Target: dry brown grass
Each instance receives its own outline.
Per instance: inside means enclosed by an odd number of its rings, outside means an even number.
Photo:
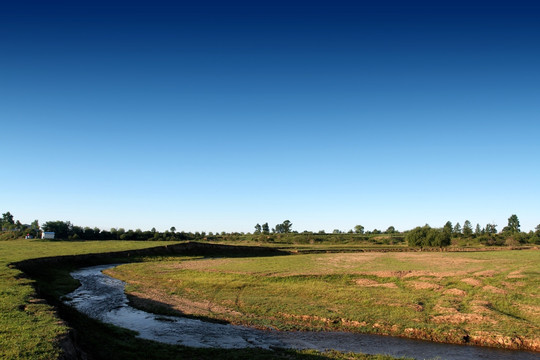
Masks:
[[[368,279],[361,278],[356,280],[356,284],[365,287],[378,287],[393,288],[397,288],[397,285],[394,283],[380,283],[376,281],[369,279]]]
[[[479,286],[483,283],[479,280],[474,278],[463,278],[465,279],[461,279],[461,281],[469,285],[474,286]]]

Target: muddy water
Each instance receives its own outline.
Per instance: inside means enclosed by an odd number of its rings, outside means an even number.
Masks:
[[[242,348],[248,347],[271,348],[275,347],[318,350],[333,349],[346,352],[358,352],[372,354],[385,354],[410,357],[418,359],[462,360],[479,359],[504,360],[502,359],[538,360],[540,356],[536,353],[469,346],[443,344],[392,337],[338,332],[283,332],[258,330],[246,327],[211,323],[179,317],[156,315],[135,309],[129,306],[125,295],[123,282],[105,275],[101,271],[113,266],[107,265],[86,268],[75,271],[71,275],[80,281],[82,286],[67,296],[66,303],[74,307],[79,311],[100,321],[136,331],[141,338],[172,344],[177,344],[194,347]]]

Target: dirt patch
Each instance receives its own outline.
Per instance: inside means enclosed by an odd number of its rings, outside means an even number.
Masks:
[[[410,253],[401,253],[393,255],[397,258],[396,259],[407,262],[416,262],[433,266],[440,266],[442,263],[447,268],[455,267],[456,268],[462,267],[466,265],[483,263],[485,260],[466,258],[468,257],[453,257],[446,254],[442,254],[432,253],[428,254]]]
[[[367,323],[365,321],[361,321],[361,322],[353,320],[341,319],[341,323],[345,326],[350,327],[355,327],[355,328],[359,327],[363,327],[367,326]]]
[[[467,275],[469,273],[466,271],[458,271],[450,272],[446,271],[442,272],[438,272],[423,270],[410,270],[406,271],[384,271],[364,272],[360,274],[367,275],[371,275],[379,277],[384,278],[394,277],[408,279],[406,278],[421,277],[423,278],[427,277],[442,278],[446,277],[461,276]]]
[[[526,349],[536,351],[540,351],[540,337],[528,338],[522,338],[518,336],[514,337],[503,336],[499,334],[482,331],[477,331],[469,335],[469,341],[471,344],[483,346],[501,347],[513,349]]]
[[[360,278],[355,281],[357,285],[359,285],[365,287],[378,287],[393,288],[397,288],[397,285],[394,283],[380,283],[376,281],[369,279]]]
[[[431,282],[419,281],[411,281],[406,283],[415,289],[420,290],[430,289],[428,290],[440,290],[442,287],[439,285]]]
[[[430,320],[436,323],[458,324],[467,323],[471,324],[485,323],[486,321],[493,322],[485,316],[478,314],[469,314],[458,313],[452,314],[433,316]]]
[[[353,268],[365,263],[376,259],[386,254],[382,253],[377,253],[371,252],[369,253],[349,253],[329,255],[317,258],[317,261],[323,263],[325,267],[331,266],[336,268],[347,269]]]
[[[451,288],[446,290],[443,292],[445,295],[450,295],[462,297],[466,295],[466,292],[460,289],[455,288]]]
[[[437,304],[438,305],[435,305],[433,309],[436,313],[445,314],[454,314],[459,312],[456,308],[450,307],[444,307]]]
[[[519,271],[514,271],[508,274],[507,278],[511,279],[520,278],[525,278],[525,275],[523,275],[521,270],[517,270]]]
[[[490,314],[494,312],[490,309],[491,305],[492,304],[487,301],[481,300],[475,300],[471,302],[471,306],[470,307],[472,312],[478,314]]]
[[[522,281],[510,282],[506,282],[504,281],[500,283],[504,286],[504,287],[508,289],[512,289],[512,290],[526,285],[526,283]]]
[[[461,281],[469,285],[474,286],[479,286],[483,283],[480,280],[472,278],[465,278],[461,280]]]
[[[529,305],[522,304],[518,305],[519,309],[523,312],[531,314],[534,316],[540,316],[540,306],[534,305]]]
[[[479,277],[492,277],[496,274],[499,273],[494,270],[484,270],[486,271],[482,271],[474,273],[473,275]]]
[[[490,285],[488,285],[483,287],[483,290],[490,291],[488,292],[499,294],[505,294],[508,292],[504,290]]]

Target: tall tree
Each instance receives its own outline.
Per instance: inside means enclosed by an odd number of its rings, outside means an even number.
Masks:
[[[282,225],[282,229],[284,233],[288,233],[290,232],[292,227],[292,223],[288,220],[286,220],[280,225]]]
[[[8,212],[2,214],[2,223],[6,225],[9,224],[13,225],[15,224],[14,219],[12,214],[8,211]]]
[[[261,226],[258,222],[255,226],[255,234],[260,234],[262,230],[262,228]]]
[[[507,228],[509,232],[514,233],[519,233],[520,231],[520,224],[517,215],[513,214],[508,219],[508,224]]]
[[[463,235],[467,237],[468,237],[472,236],[473,232],[472,226],[470,221],[468,220],[467,219],[464,223],[463,230]]]
[[[497,225],[495,224],[487,224],[485,228],[485,232],[488,234],[496,234],[497,232],[497,228],[496,230]]]
[[[262,225],[262,231],[264,234],[268,234],[270,233],[270,229],[268,223],[269,222],[267,222]]]
[[[460,223],[459,222],[454,226],[453,233],[456,235],[461,235],[462,233],[462,231]]]
[[[453,231],[453,226],[451,221],[447,221],[444,226],[443,229],[444,230],[450,233],[451,235]]]
[[[479,223],[477,223],[476,226],[475,231],[475,235],[478,236],[480,235],[482,231]]]
[[[354,227],[355,233],[359,234],[363,234],[364,232],[364,226],[360,225],[357,225]]]

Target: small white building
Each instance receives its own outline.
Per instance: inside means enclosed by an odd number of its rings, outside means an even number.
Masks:
[[[40,238],[45,239],[54,239],[55,237],[55,232],[42,232],[42,237]]]

